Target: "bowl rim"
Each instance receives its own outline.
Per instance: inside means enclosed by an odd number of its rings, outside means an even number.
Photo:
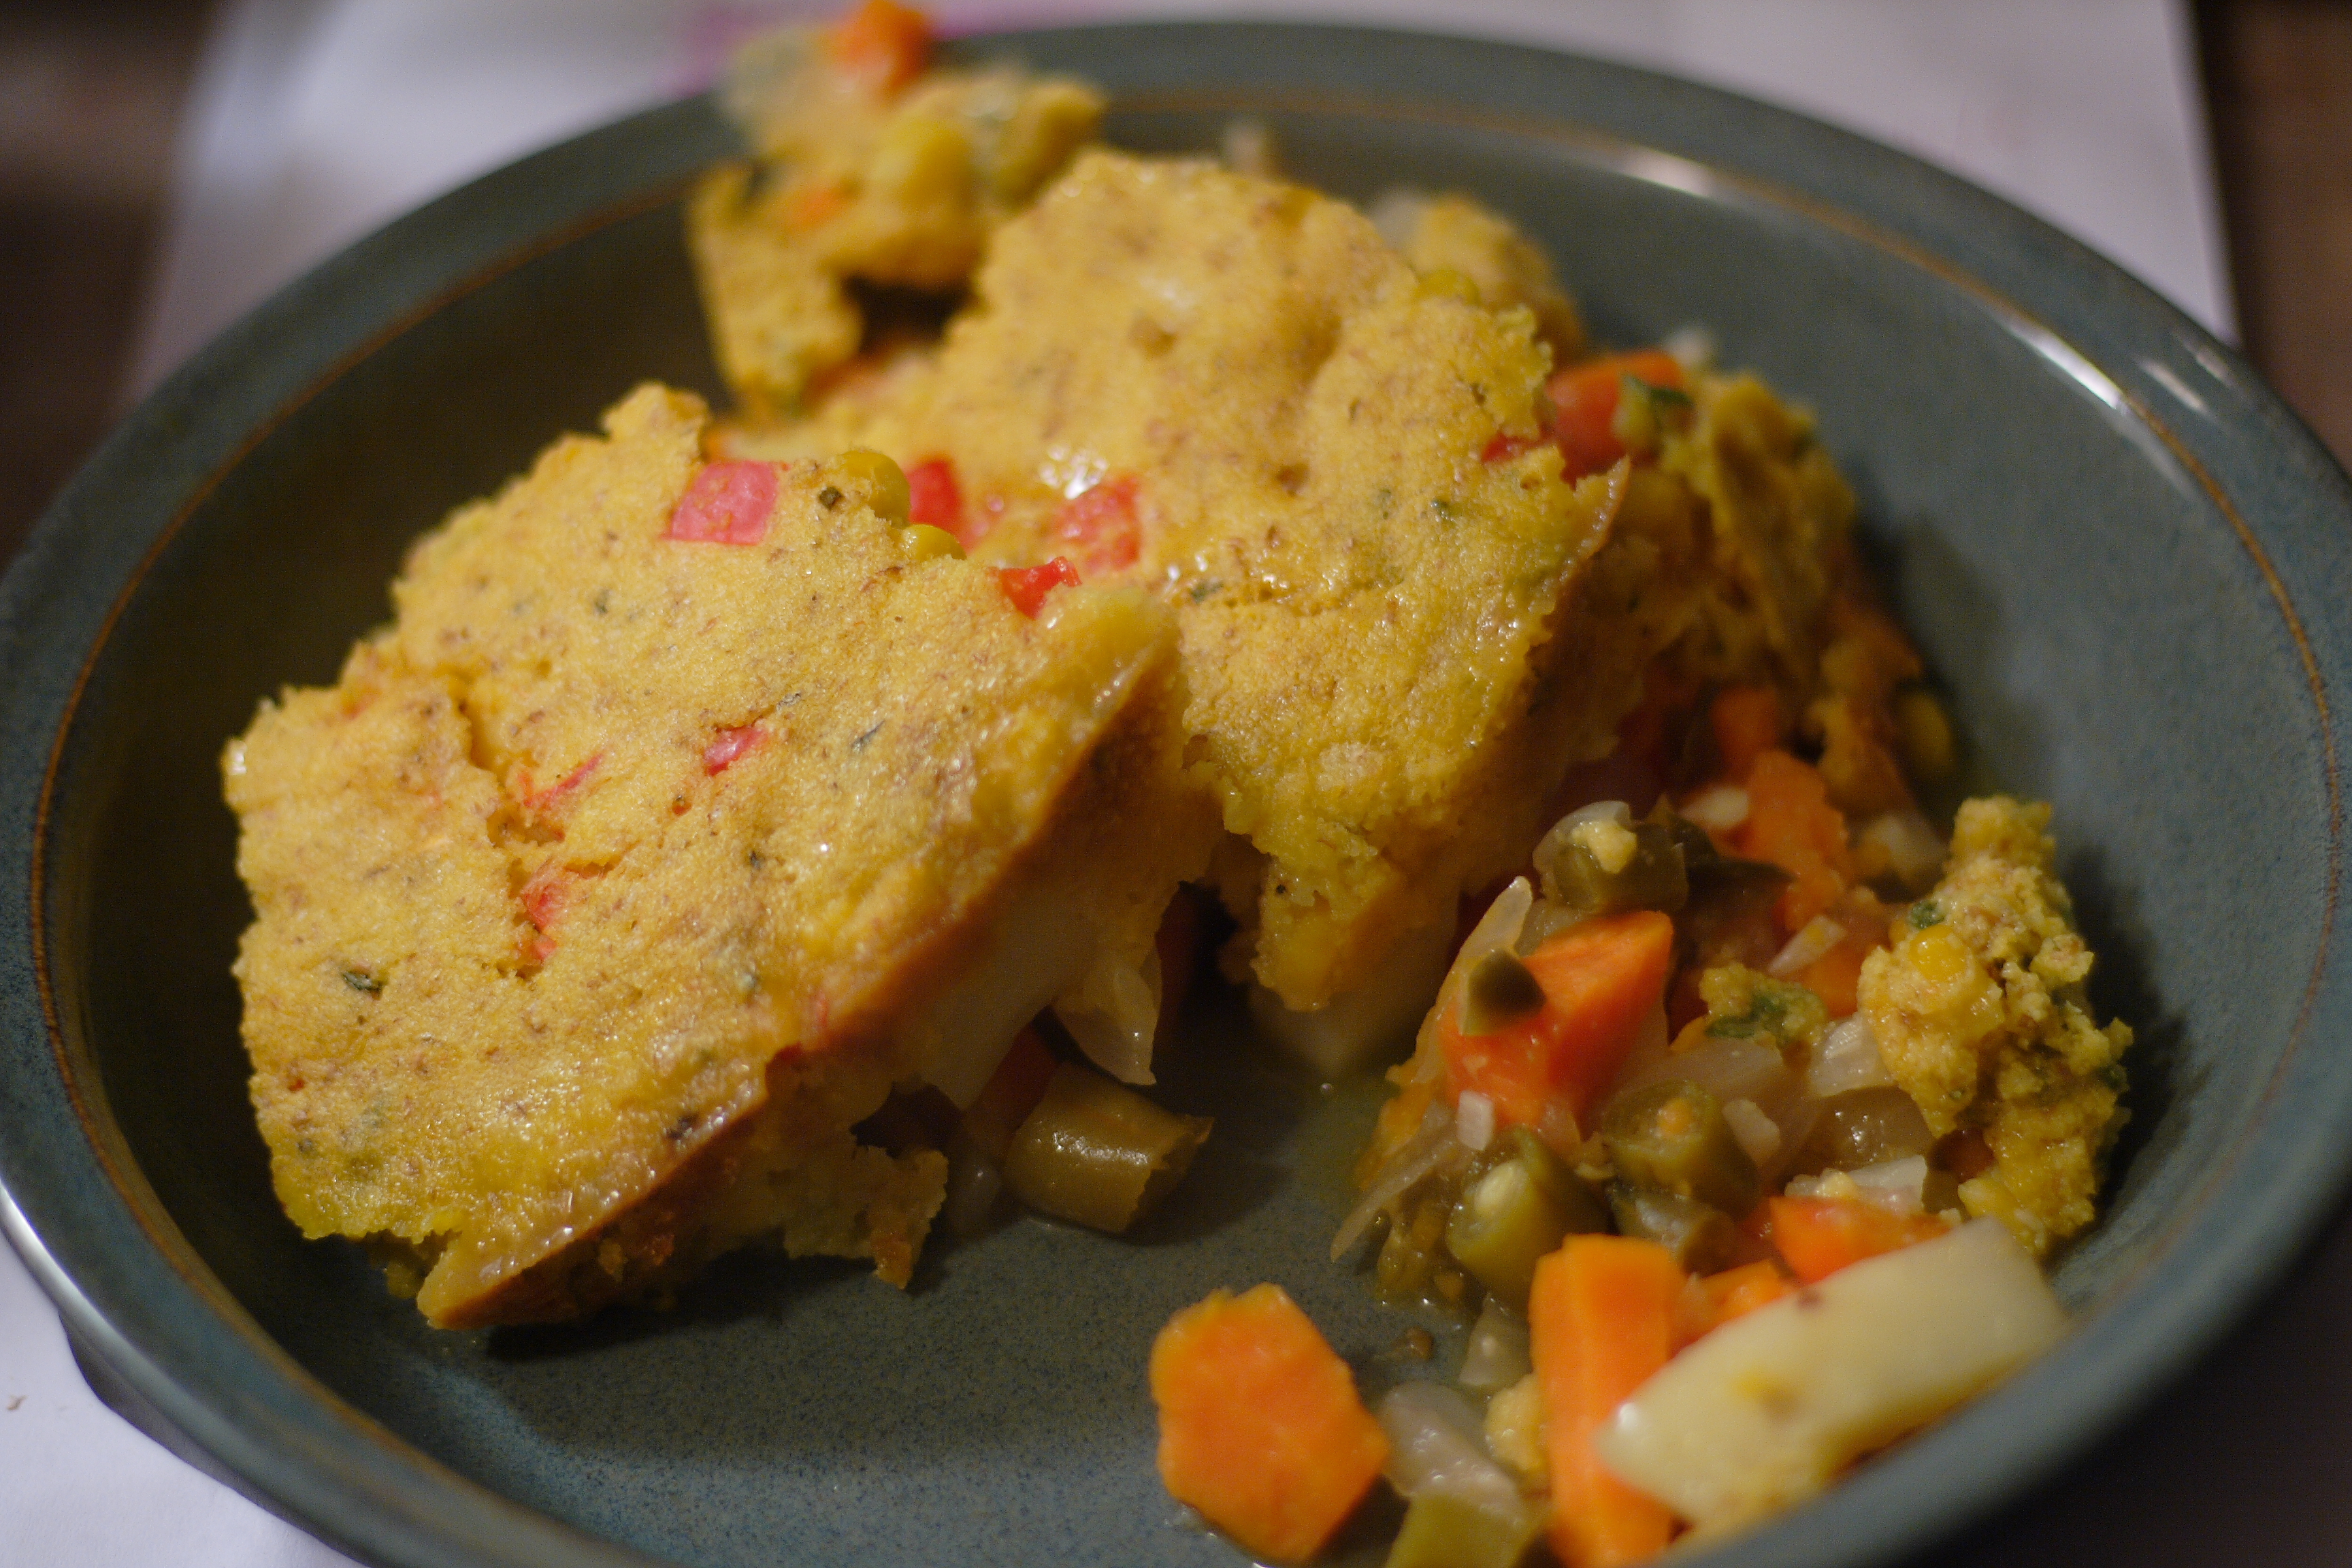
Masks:
[[[2352,991],[2336,963],[2343,820],[2334,691],[2352,674],[2347,627],[2300,613],[2289,581],[2322,584],[2351,558],[2352,481],[2242,359],[2169,303],[2070,237],[1957,177],[1811,119],[1675,78],[1537,47],[1386,29],[1273,23],[1174,22],[1055,28],[971,40],[983,48],[1104,44],[1150,56],[1160,88],[1112,89],[1114,109],[1299,109],[1533,136],[1636,179],[1823,224],[1937,277],[2137,431],[2210,499],[2264,580],[2304,663],[2327,784],[2326,915],[2313,970],[2278,1066],[2227,1159],[2206,1177],[2174,1241],[2121,1282],[2057,1351],[1989,1397],[1815,1501],[1722,1547],[1712,1562],[1746,1568],[1876,1560],[1924,1545],[2015,1496],[2115,1427],[2212,1346],[2301,1256],[2352,1173],[2352,1056],[2313,1049],[2316,1025],[2352,1023]],[[28,830],[0,846],[0,884],[22,891],[0,908],[0,1221],[78,1343],[249,1491],[347,1552],[389,1563],[651,1564],[659,1559],[593,1536],[464,1478],[345,1404],[266,1337],[173,1226],[107,1111],[84,1041],[62,1020],[49,970],[48,823],[83,689],[124,607],[219,475],[318,391],[421,319],[552,247],[676,196],[683,182],[655,150],[709,112],[703,99],[640,112],[509,164],[394,221],[279,291],[194,357],[125,419],[48,509],[0,585],[0,662],[21,673],[0,697],[0,803]],[[1503,86],[1475,109],[1433,89],[1429,59],[1454,56],[1454,79]],[[1349,79],[1345,90],[1284,80],[1285,63],[1304,57]],[[2259,458],[2284,500],[2252,514],[2239,501]],[[2021,1434],[2002,1432],[2000,1413],[2032,1405],[2042,1417]],[[1648,115],[1669,127],[1635,135],[1605,123]],[[2142,1278],[2159,1258],[2171,1263],[2160,1289]],[[1181,86],[1204,66],[1216,89]],[[1556,94],[1585,112],[1546,113]]]

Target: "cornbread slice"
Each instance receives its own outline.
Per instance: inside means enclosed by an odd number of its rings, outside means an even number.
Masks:
[[[1066,556],[1087,578],[1150,585],[1178,609],[1188,682],[1192,773],[1237,838],[1221,871],[1257,978],[1294,1007],[1312,1007],[1365,983],[1410,931],[1452,926],[1455,900],[1525,855],[1548,791],[1571,761],[1606,746],[1654,647],[1559,633],[1575,611],[1578,577],[1607,538],[1622,476],[1569,485],[1541,450],[1485,460],[1498,434],[1534,436],[1549,354],[1526,309],[1490,310],[1461,275],[1424,280],[1356,209],[1302,188],[1195,162],[1147,160],[1090,150],[1028,210],[996,231],[964,310],[935,353],[902,368],[881,393],[830,404],[807,425],[730,435],[733,449],[780,452],[866,444],[911,463],[952,461],[974,553],[1004,562]],[[1589,682],[1563,656],[1605,660],[1610,679]]]
[[[1202,871],[1213,824],[1180,780],[1181,688],[1171,616],[1136,589],[1059,588],[1024,616],[992,572],[903,523],[904,485],[871,453],[791,468],[701,463],[704,409],[692,396],[646,386],[608,414],[604,437],[566,437],[497,498],[462,510],[417,545],[394,591],[396,624],[357,647],[335,688],[288,690],[226,752],[226,794],[242,824],[238,863],[257,910],[237,959],[254,1098],[281,1202],[307,1235],[374,1238],[407,1258],[425,1316],[443,1326],[559,1318],[680,1277],[718,1250],[757,1238],[802,1253],[865,1257],[902,1284],[942,1192],[941,1157],[862,1147],[852,1131],[898,1085],[927,1078],[967,1100],[1021,1024],[1104,964],[1141,968],[1173,888]]]

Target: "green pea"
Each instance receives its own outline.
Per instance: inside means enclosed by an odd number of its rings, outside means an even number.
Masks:
[[[831,466],[846,482],[864,490],[866,504],[887,521],[903,525],[909,517],[910,494],[906,476],[898,465],[884,454],[866,449],[854,449],[841,454]]]
[[[1446,1250],[1507,1307],[1525,1311],[1537,1262],[1556,1249],[1568,1234],[1606,1232],[1610,1215],[1597,1198],[1551,1151],[1524,1128],[1513,1129],[1500,1159],[1467,1186],[1454,1205],[1445,1231]]]

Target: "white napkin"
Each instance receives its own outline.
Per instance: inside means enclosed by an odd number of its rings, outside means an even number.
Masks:
[[[1381,22],[1557,45],[1685,75],[1814,114],[1942,163],[2070,230],[2137,272],[2210,326],[2227,332],[2232,321],[2189,24],[2179,0],[1958,0],[1906,7],[1860,0],[1305,0],[1237,6],[1202,1],[1036,0],[1021,5],[941,0],[935,12],[955,32],[1127,15],[1288,16]],[[833,4],[709,4],[678,0],[239,0],[216,23],[186,121],[167,242],[133,376],[142,390],[243,311],[321,258],[438,192],[553,140],[709,81],[730,41],[758,21],[835,10]],[[325,1568],[348,1562],[173,1458],[101,1407],[79,1378],[47,1304],[13,1256],[0,1247],[0,1548],[10,1562],[100,1568]]]

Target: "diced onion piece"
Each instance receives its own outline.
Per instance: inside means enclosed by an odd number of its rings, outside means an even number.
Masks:
[[[1723,1114],[1732,1134],[1742,1149],[1760,1169],[1779,1153],[1782,1145],[1782,1135],[1779,1124],[1751,1100],[1737,1099],[1722,1102]]]
[[[1160,1003],[1161,979],[1157,948],[1147,949],[1139,965],[1120,954],[1104,953],[1077,987],[1055,1000],[1053,1010],[1084,1054],[1108,1075],[1128,1085],[1149,1085],[1155,1081],[1150,1066]]]
[[[1408,248],[1431,202],[1430,196],[1423,192],[1408,187],[1391,187],[1379,194],[1367,210],[1367,215],[1381,237],[1393,249],[1403,250]]]
[[[1906,887],[1917,892],[1934,884],[1942,868],[1948,849],[1924,816],[1911,807],[1875,816],[1861,826],[1856,837],[1862,844],[1877,846],[1885,855],[1887,863]]]
[[[1338,996],[1320,1008],[1306,1011],[1290,1010],[1273,991],[1253,985],[1248,1001],[1253,1020],[1266,1037],[1328,1080],[1349,1076],[1403,1047],[1429,1009],[1450,963],[1453,928],[1440,924],[1408,933],[1364,985]]]
[[[1480,1394],[1490,1394],[1516,1384],[1531,1371],[1530,1331],[1526,1322],[1513,1315],[1489,1293],[1470,1334],[1458,1382],[1465,1387]]]
[[[1614,1081],[1608,1086],[1597,1103],[1604,1106],[1609,1100],[1641,1085],[1664,1078],[1685,1078],[1679,1065],[1685,1058],[1672,1056],[1670,1026],[1663,1000],[1644,1020]]]
[[[1727,834],[1745,823],[1750,812],[1750,799],[1746,789],[1735,785],[1718,784],[1702,791],[1683,803],[1679,809],[1682,816],[1711,834]]]
[[[1514,879],[1496,899],[1463,942],[1447,978],[1466,977],[1476,963],[1493,951],[1515,947],[1535,899],[1529,879],[1523,876]]]
[[[1899,1215],[1917,1215],[1925,1211],[1924,1186],[1928,1172],[1928,1163],[1923,1155],[1914,1155],[1855,1169],[1845,1173],[1862,1196]]]
[[[1458,1097],[1456,1104],[1456,1134],[1465,1146],[1474,1152],[1484,1152],[1492,1141],[1496,1128],[1495,1108],[1489,1097],[1475,1091],[1466,1091]]]
[[[1385,1474],[1400,1494],[1410,1500],[1432,1492],[1450,1495],[1482,1510],[1518,1521],[1528,1510],[1515,1480],[1486,1451],[1483,1414],[1459,1391],[1436,1382],[1419,1381],[1402,1384],[1381,1399],[1375,1414],[1391,1444]]]
[[[1100,963],[1100,931],[1073,898],[1050,887],[1023,889],[999,914],[987,935],[987,951],[962,972],[962,977],[921,1007],[900,1016],[893,1034],[900,1057],[922,1063],[921,1076],[961,1110],[968,1109],[1000,1064],[1019,1030]]]
[[[1363,1236],[1388,1205],[1450,1160],[1465,1152],[1454,1131],[1454,1116],[1442,1100],[1431,1105],[1415,1133],[1396,1150],[1380,1168],[1338,1230],[1331,1247],[1331,1258],[1336,1262]]]
[[[1677,329],[1661,340],[1660,346],[1689,374],[1711,369],[1717,360],[1717,341],[1713,331],[1704,324],[1693,322]]]
[[[1661,1079],[1684,1079],[1700,1084],[1721,1100],[1746,1100],[1766,1108],[1788,1098],[1795,1084],[1778,1050],[1751,1039],[1711,1038],[1705,1044],[1681,1053],[1664,1057],[1622,1078],[1616,1092],[1622,1094]]]
[[[1253,117],[1240,117],[1228,121],[1219,136],[1220,153],[1226,165],[1237,173],[1262,178],[1274,178],[1279,176],[1279,163],[1274,133],[1265,121]]]
[[[2033,1260],[1996,1219],[1968,1224],[1947,1236],[1859,1263],[1724,1325],[1675,1358],[1634,1393],[1594,1436],[1596,1453],[1609,1469],[1705,1530],[1737,1526],[1819,1492],[1848,1462],[1909,1432],[2003,1378],[2058,1341],[2066,1318]]]
[[[1435,1006],[1461,1007],[1470,975],[1481,961],[1494,952],[1514,950],[1535,901],[1532,886],[1527,876],[1516,877],[1492,902],[1462,943],[1443,980]]]
[[[1857,1013],[1830,1029],[1817,1045],[1807,1066],[1804,1082],[1805,1093],[1817,1100],[1826,1100],[1856,1090],[1894,1086],[1895,1081],[1885,1066],[1877,1041],[1865,1015]]]
[[[1767,973],[1777,978],[1789,978],[1832,952],[1847,934],[1843,926],[1823,915],[1816,915],[1796,932],[1769,962]]]

